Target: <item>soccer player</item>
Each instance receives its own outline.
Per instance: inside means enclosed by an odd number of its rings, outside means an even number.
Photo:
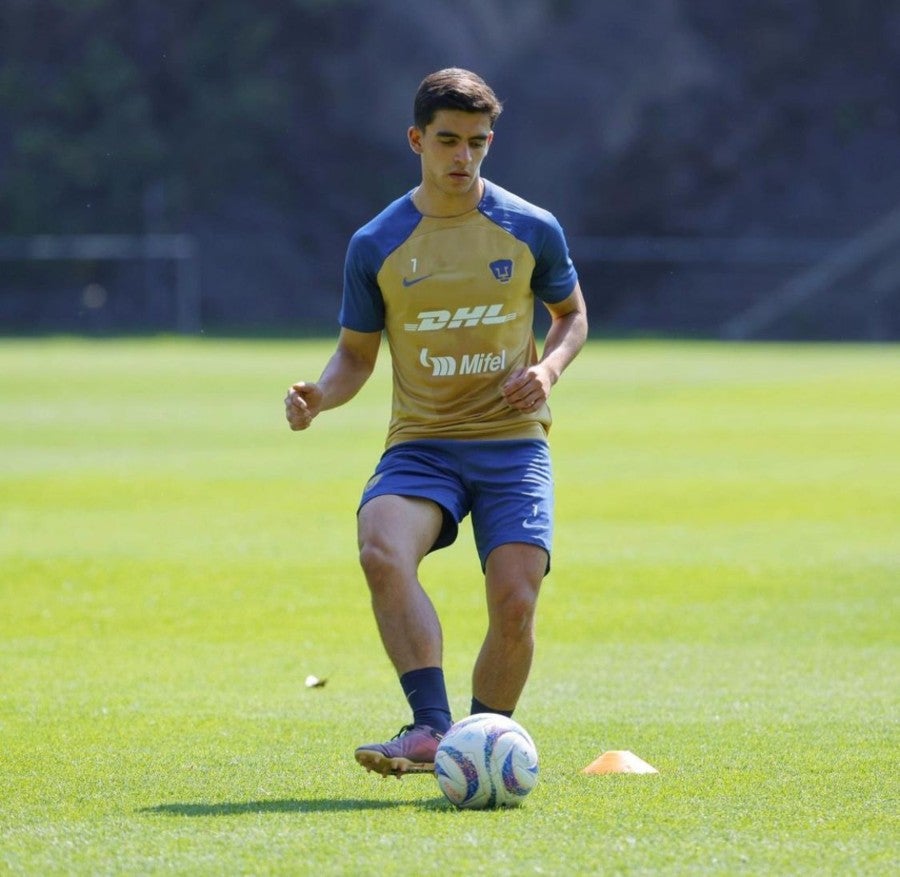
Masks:
[[[433,771],[436,747],[452,721],[442,667],[442,628],[417,573],[425,554],[455,542],[460,521],[470,513],[486,591],[487,632],[473,669],[471,711],[513,714],[533,662],[535,602],[550,564],[553,518],[553,481],[547,440],[551,417],[547,402],[553,386],[582,347],[588,334],[585,303],[560,225],[552,215],[481,177],[481,166],[490,149],[501,104],[485,80],[467,70],[450,67],[425,77],[416,94],[408,144],[421,161],[421,182],[353,234],[346,255],[338,344],[317,382],[295,382],[284,401],[291,430],[306,430],[320,412],[343,405],[359,391],[374,369],[382,335],[386,335],[393,367],[392,413],[384,454],[362,493],[357,516],[359,554],[380,636],[412,711],[412,721],[391,741],[360,746],[354,754],[359,764],[384,776]],[[532,331],[536,298],[550,313],[550,324],[540,355]]]

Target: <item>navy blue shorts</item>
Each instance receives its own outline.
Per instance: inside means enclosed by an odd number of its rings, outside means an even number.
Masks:
[[[360,507],[373,498],[384,494],[430,499],[442,507],[444,514],[444,523],[432,551],[448,546],[457,539],[459,523],[471,512],[476,546],[483,570],[490,552],[504,543],[527,543],[542,547],[548,553],[548,570],[553,534],[553,478],[548,444],[542,440],[419,440],[400,443],[387,449],[362,494]]]

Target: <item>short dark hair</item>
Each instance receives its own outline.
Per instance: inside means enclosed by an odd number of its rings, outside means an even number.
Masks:
[[[447,68],[428,75],[421,83],[416,94],[414,104],[414,125],[423,131],[433,120],[436,113],[443,109],[459,110],[472,113],[486,113],[489,117],[491,129],[502,110],[502,105],[494,92],[481,77],[470,71],[459,68]]]

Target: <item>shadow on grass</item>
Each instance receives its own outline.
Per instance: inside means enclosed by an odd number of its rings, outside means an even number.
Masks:
[[[136,812],[143,814],[190,817],[228,816],[274,813],[337,813],[350,811],[383,810],[412,806],[428,810],[444,809],[449,806],[445,798],[437,798],[419,802],[403,801],[388,801],[373,799],[285,799],[212,803],[171,803],[142,808]]]

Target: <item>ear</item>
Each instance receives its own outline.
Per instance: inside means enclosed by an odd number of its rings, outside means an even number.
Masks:
[[[409,146],[414,153],[421,155],[422,151],[421,139],[424,133],[416,126],[411,126],[408,130],[407,134]]]

